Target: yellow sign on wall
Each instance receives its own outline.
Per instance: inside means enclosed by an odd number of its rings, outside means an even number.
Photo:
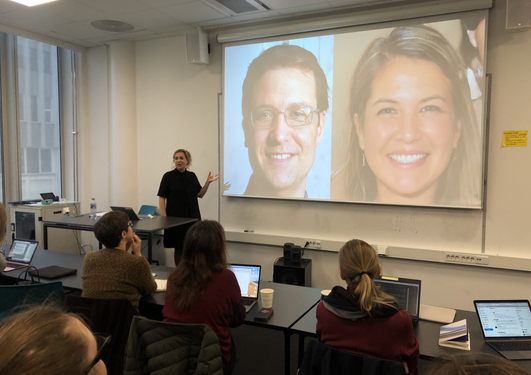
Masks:
[[[503,134],[503,147],[527,147],[527,141],[528,131],[504,131]]]

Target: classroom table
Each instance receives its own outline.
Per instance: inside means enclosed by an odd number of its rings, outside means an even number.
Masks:
[[[133,230],[138,234],[142,234],[147,235],[148,243],[148,255],[147,259],[150,264],[153,262],[152,255],[152,242],[154,234],[158,231],[198,221],[194,218],[187,218],[163,216],[154,216],[151,219],[147,218],[136,221],[135,220]],[[46,250],[48,247],[48,228],[56,228],[86,231],[93,231],[93,227],[97,220],[89,218],[89,214],[73,217],[69,216],[65,217],[47,220],[43,221],[43,246]]]
[[[442,356],[456,354],[464,351],[441,346],[438,345],[438,340],[440,327],[445,324],[421,320],[413,324],[414,333],[419,341],[420,359],[433,360]],[[484,341],[477,315],[475,312],[460,310],[456,310],[455,322],[466,318],[469,331],[471,346],[470,352],[480,352],[494,355],[501,356],[498,352],[493,349]],[[304,347],[304,337],[316,337],[316,326],[317,320],[316,316],[317,304],[295,324],[291,328],[292,332],[299,335],[299,348]],[[513,361],[526,370],[531,372],[531,360],[526,360],[522,361]],[[303,351],[299,350],[299,364],[302,359]]]
[[[270,288],[275,290],[273,301],[274,313],[267,323],[254,321],[254,317],[261,308],[261,300],[247,313],[244,324],[282,331],[285,339],[284,356],[285,374],[289,375],[291,354],[290,337],[293,333],[290,328],[319,302],[321,289],[261,281],[260,288]],[[31,265],[37,268],[41,268],[54,265],[77,269],[77,274],[64,277],[53,281],[61,281],[64,288],[72,290],[82,290],[82,284],[81,274],[84,255],[64,253],[38,249],[32,261]],[[150,295],[141,297],[140,302],[140,308],[141,314],[146,315],[142,312],[148,312],[152,316],[160,315],[165,301],[165,292],[156,292]],[[157,274],[156,279],[166,279],[175,268],[155,265],[151,265],[152,271]],[[3,276],[17,278],[20,273],[26,270],[22,269],[5,272]],[[48,282],[44,278],[40,282]]]

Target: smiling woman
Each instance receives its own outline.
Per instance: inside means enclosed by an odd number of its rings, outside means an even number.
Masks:
[[[440,33],[426,26],[397,27],[387,37],[374,40],[367,48],[354,72],[351,83],[349,113],[351,124],[348,155],[344,164],[335,177],[336,193],[335,199],[413,205],[438,205],[476,207],[480,206],[481,140],[466,78],[466,68],[456,51]]]

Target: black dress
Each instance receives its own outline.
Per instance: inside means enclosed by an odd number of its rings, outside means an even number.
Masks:
[[[166,212],[167,216],[194,218],[201,219],[199,208],[197,195],[202,188],[195,174],[187,170],[180,172],[175,169],[164,174],[157,195],[166,199]],[[164,230],[164,248],[175,248],[177,252],[182,250],[182,246],[186,232],[194,223],[183,225],[173,228]],[[177,254],[180,258],[180,253],[175,254],[177,259]]]

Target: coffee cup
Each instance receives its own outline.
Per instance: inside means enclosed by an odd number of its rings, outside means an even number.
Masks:
[[[260,291],[262,304],[262,308],[272,308],[273,304],[273,297],[274,289],[265,288]]]

